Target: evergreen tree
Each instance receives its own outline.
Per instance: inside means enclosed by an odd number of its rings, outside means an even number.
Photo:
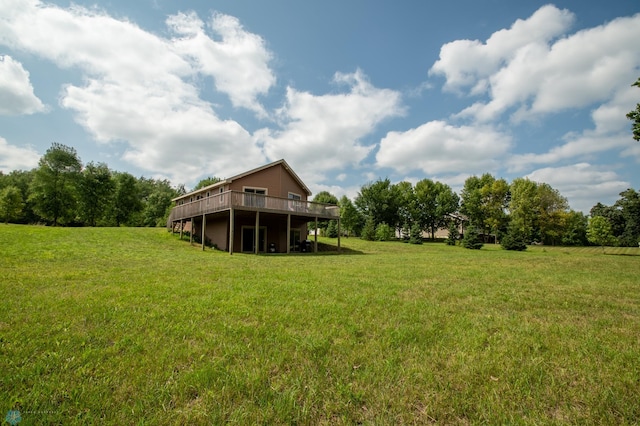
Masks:
[[[326,232],[327,237],[332,238],[337,238],[338,236],[337,222],[334,220],[330,220],[328,223],[327,227]]]
[[[394,234],[393,227],[392,229],[389,225],[385,223],[381,223],[376,227],[375,234],[375,239],[378,241],[388,241],[392,239]]]
[[[361,237],[363,240],[372,241],[375,239],[376,235],[376,228],[374,220],[372,216],[368,216],[363,227]]]
[[[415,223],[411,226],[410,231],[409,243],[412,244],[423,244],[422,231],[421,227],[416,223]]]
[[[472,227],[467,230],[464,236],[462,243],[463,247],[470,249],[480,249],[484,246],[478,230],[476,227]]]
[[[508,232],[502,237],[501,241],[501,245],[503,249],[508,250],[523,251],[527,249],[527,246],[523,232],[516,226],[509,226]]]
[[[453,221],[453,220],[449,222],[448,231],[448,237],[445,241],[447,245],[456,245],[458,239],[460,234],[459,235],[458,227],[455,221]]]

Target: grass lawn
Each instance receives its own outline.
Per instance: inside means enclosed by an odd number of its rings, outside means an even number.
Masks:
[[[10,410],[20,410],[23,424],[313,424],[639,424],[640,414],[640,249],[578,249],[533,247],[525,252],[508,252],[492,245],[476,251],[440,244],[367,243],[355,238],[341,240],[349,254],[240,255],[200,249],[161,229],[101,228],[60,228],[0,225],[0,291],[4,298],[0,316],[0,420]]]

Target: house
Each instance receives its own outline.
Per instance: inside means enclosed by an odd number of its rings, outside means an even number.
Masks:
[[[203,249],[207,243],[230,253],[239,252],[251,253],[268,252],[289,253],[295,251],[317,251],[317,236],[311,246],[303,243],[307,236],[307,222],[337,220],[339,225],[339,207],[308,201],[311,192],[289,165],[282,159],[210,185],[183,195],[172,200],[175,204],[166,223],[171,230],[178,228],[181,233],[188,222],[191,236],[196,236],[200,239]],[[341,242],[338,238],[338,251]]]

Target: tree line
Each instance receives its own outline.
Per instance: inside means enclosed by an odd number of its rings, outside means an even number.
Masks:
[[[185,192],[184,186],[172,187],[168,180],[158,180],[141,177],[137,178],[128,173],[113,171],[105,164],[91,162],[83,166],[75,148],[54,142],[39,161],[37,168],[27,171],[16,170],[6,174],[0,172],[0,217],[4,222],[23,223],[39,223],[52,225],[81,226],[165,226],[171,206],[171,200]]]
[[[347,235],[359,236],[369,240],[382,240],[398,236],[410,242],[420,243],[425,232],[433,240],[438,229],[448,229],[448,242],[455,243],[461,223],[466,235],[481,239],[480,243],[507,241],[522,250],[524,244],[537,243],[548,245],[580,246],[592,243],[600,245],[604,239],[608,245],[637,246],[640,241],[640,194],[632,188],[620,193],[620,198],[612,207],[598,203],[592,208],[589,215],[571,209],[566,198],[549,184],[532,181],[527,178],[517,178],[510,182],[487,173],[480,176],[472,176],[467,179],[459,195],[446,184],[428,179],[421,180],[414,185],[405,181],[394,184],[388,179],[379,179],[362,187],[353,201],[344,195],[340,200],[328,192],[320,192],[313,200],[340,205],[342,231]],[[612,225],[607,229],[601,231],[600,217]],[[325,232],[330,236],[338,234],[329,223]],[[590,223],[597,217],[595,224]]]
[[[637,246],[640,241],[640,193],[630,188],[620,194],[620,198],[610,207],[598,202],[591,210],[589,216],[570,208],[566,198],[548,184],[517,177],[511,182],[487,173],[467,178],[459,195],[446,184],[424,178],[415,184],[405,181],[394,184],[387,178],[363,185],[353,201],[344,195],[341,199],[326,191],[316,194],[314,201],[340,205],[342,232],[370,240],[386,240],[397,235],[410,242],[421,243],[424,232],[433,240],[438,229],[449,229],[449,242],[456,242],[461,221],[466,229],[465,236],[476,236],[484,241],[515,241],[516,246],[534,242],[550,245],[587,245],[591,242],[601,245]],[[75,149],[55,142],[41,158],[37,168],[29,171],[13,171],[8,174],[0,173],[0,218],[5,222],[77,226],[164,226],[172,205],[172,199],[187,192],[182,184],[174,188],[168,180],[156,180],[110,170],[106,164],[93,162],[83,165]],[[328,236],[337,236],[336,222],[321,225]],[[200,180],[195,189],[220,181],[215,176]]]

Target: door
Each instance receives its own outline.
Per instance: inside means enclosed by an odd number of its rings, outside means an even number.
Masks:
[[[242,233],[241,248],[242,252],[255,252],[255,227],[243,226],[242,229]],[[266,251],[266,227],[260,227],[259,232],[259,252],[263,252]]]

